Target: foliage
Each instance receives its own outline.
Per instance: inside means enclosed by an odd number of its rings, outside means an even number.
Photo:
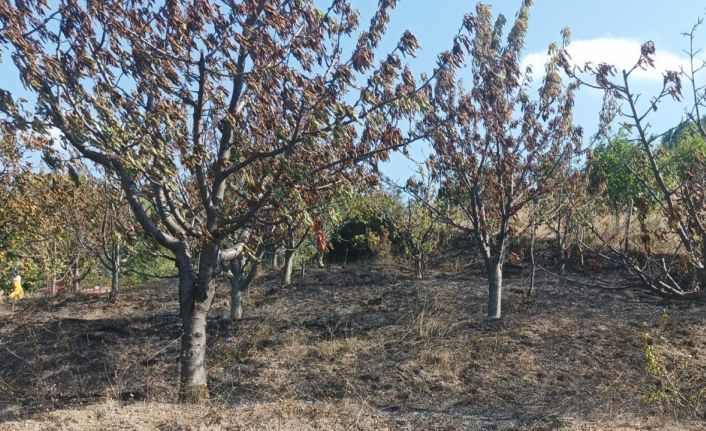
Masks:
[[[429,255],[437,251],[441,244],[441,220],[449,217],[447,203],[436,188],[432,177],[425,174],[424,168],[419,167],[418,176],[409,178],[404,189],[412,198],[406,202],[404,210],[395,221],[396,232],[401,244],[401,250],[403,255],[414,263],[413,269],[417,278],[423,278],[426,270]]]
[[[616,136],[597,145],[593,150],[591,159],[589,163],[591,188],[593,193],[602,196],[606,206],[615,213],[620,213],[632,203],[639,199],[645,199],[652,200],[649,191],[649,186],[645,184],[649,167],[648,161],[641,150],[638,144],[631,142],[623,132]]]
[[[526,205],[551,190],[557,175],[581,142],[581,130],[572,125],[575,83],[564,86],[559,73],[561,66],[568,61],[562,47],[550,45],[549,57],[537,99],[531,97],[531,73],[520,71],[520,58],[528,25],[531,1],[525,0],[505,40],[503,34],[506,18],[500,14],[493,23],[491,7],[479,3],[475,13],[465,18],[465,32],[457,37],[454,49],[445,55],[454,59],[452,63],[459,66],[466,61],[472,87],[466,90],[460,85],[458,75],[466,69],[446,68],[436,83],[430,102],[435,108],[426,117],[424,126],[429,132],[435,152],[430,164],[433,172],[456,196],[468,223],[457,223],[458,227],[476,238],[489,275],[489,317],[500,317],[500,296],[502,267],[509,242],[513,238],[512,222]],[[564,31],[564,45],[568,44],[568,31]]]
[[[358,14],[346,0],[334,0],[323,10],[313,0],[285,1],[246,0],[238,3],[215,0],[136,4],[30,0],[19,9],[0,2],[0,43],[13,53],[12,57],[26,89],[36,96],[36,120],[39,130],[56,130],[77,155],[105,168],[120,186],[142,229],[176,258],[179,275],[180,312],[186,332],[182,338],[182,398],[196,401],[207,396],[205,362],[205,315],[210,309],[221,264],[238,258],[260,224],[280,218],[272,204],[285,196],[297,196],[309,206],[321,199],[320,193],[343,179],[365,178],[364,160],[386,160],[387,153],[422,138],[415,133],[405,134],[399,126],[412,120],[426,102],[427,88],[435,73],[418,82],[403,60],[419,47],[412,32],[404,32],[396,46],[376,64],[377,51],[396,1],[381,0],[367,28],[359,30]],[[355,45],[348,53],[343,47]]]
[[[678,184],[680,181],[684,181],[689,173],[689,168],[695,161],[706,160],[706,139],[702,136],[698,127],[692,121],[686,121],[677,126],[673,133],[663,139],[661,148],[658,154],[660,161],[660,166],[668,182],[672,185]]]
[[[642,399],[645,404],[652,407],[680,407],[698,411],[706,392],[702,383],[706,377],[702,374],[685,379],[684,375],[689,375],[693,367],[690,355],[675,354],[674,350],[673,341],[668,338],[670,323],[670,315],[666,307],[661,314],[659,322],[651,329],[645,322],[643,325],[641,339],[644,358],[645,386],[644,394]]]
[[[32,199],[24,199],[24,192],[32,183],[31,167],[26,159],[26,153],[32,148],[27,146],[28,142],[22,139],[22,134],[15,122],[11,120],[0,122],[0,272],[0,286],[4,289],[9,289],[9,279],[18,271],[23,259],[23,247],[26,240],[22,237],[27,233],[34,232],[35,221],[42,214]],[[25,286],[31,288],[39,270],[30,261],[24,265],[24,270],[27,276]],[[12,101],[5,100],[5,104]],[[9,96],[3,95],[6,100]]]
[[[379,188],[364,190],[354,190],[341,204],[341,210],[333,222],[332,227],[330,258],[337,261],[351,261],[364,258],[372,258],[376,257],[385,258],[390,257],[396,250],[395,222],[403,212],[403,206],[400,194]]]
[[[592,229],[614,256],[652,292],[662,295],[689,298],[704,297],[706,282],[706,226],[702,223],[706,216],[706,172],[700,139],[706,141],[706,131],[701,120],[704,100],[700,93],[703,88],[698,82],[700,76],[698,72],[706,67],[696,65],[695,37],[700,21],[690,32],[684,33],[690,38],[690,69],[681,72],[665,70],[662,87],[646,108],[637,104],[640,97],[631,87],[631,78],[637,70],[655,67],[656,48],[652,41],[644,43],[634,65],[617,77],[615,67],[607,64],[576,66],[572,69],[567,64],[565,72],[580,79],[583,85],[603,90],[605,94],[604,105],[601,114],[600,135],[608,140],[615,122],[632,133],[638,152],[633,158],[621,160],[634,180],[640,183],[650,200],[644,198],[637,201],[641,248],[639,256],[632,255],[615,247],[607,238],[601,238],[594,226]],[[683,78],[691,83],[693,105],[687,108],[690,124],[678,126],[672,134],[667,134],[666,146],[659,145],[659,137],[649,134],[649,117],[665,99],[683,100]],[[657,228],[647,227],[646,218],[650,201],[655,203],[663,221]],[[655,243],[672,250],[655,250]],[[634,168],[634,159],[647,168]]]
[[[75,226],[67,216],[77,209],[73,207],[73,183],[63,175],[26,172],[17,177],[5,200],[3,219],[8,221],[1,235],[5,238],[4,250],[6,258],[4,271],[16,268],[26,281],[26,285],[30,291],[53,281],[65,279],[74,256],[81,255],[81,249],[74,249],[76,237],[70,229]]]
[[[145,283],[146,280],[157,278],[173,278],[176,274],[175,264],[173,259],[160,253],[159,247],[153,244],[148,239],[142,238],[131,245],[128,258],[124,265],[123,270],[122,285],[128,287],[138,286]]]

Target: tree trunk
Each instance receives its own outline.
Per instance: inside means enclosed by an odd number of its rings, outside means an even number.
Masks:
[[[489,288],[488,311],[488,319],[497,319],[501,318],[502,286],[502,258],[498,263],[490,262],[486,265],[487,267]]]
[[[533,217],[531,229],[530,246],[530,265],[531,263],[530,272],[530,284],[529,288],[527,292],[527,296],[531,296],[533,294],[535,286],[536,270],[535,246],[536,240],[537,225],[534,219],[534,211],[532,217]]]
[[[318,253],[318,261],[317,263],[319,268],[324,268],[325,266],[324,257],[324,253],[320,251]]]
[[[257,275],[260,262],[265,253],[259,253],[257,257],[250,261],[249,269],[246,271],[248,260],[244,257],[234,260],[230,265],[231,272],[234,274],[231,280],[231,306],[230,317],[232,321],[241,320],[243,315],[243,308],[242,306],[243,296],[248,290],[250,285]]]
[[[423,279],[424,274],[423,273],[423,257],[421,253],[420,253],[415,256],[415,266],[416,278],[419,279]]]
[[[111,271],[111,284],[110,297],[114,297],[118,294],[119,290],[120,267],[118,263],[115,268]]]
[[[233,277],[231,280],[231,284],[230,301],[231,299],[230,317],[232,321],[241,320],[243,315],[242,304],[242,300],[243,286],[245,278],[244,273],[244,264],[242,259],[238,259],[231,267],[231,271],[233,272]]]
[[[121,260],[120,245],[114,243],[111,253],[110,257],[112,262],[110,270],[111,274],[111,288],[109,296],[111,299],[116,297],[119,291],[119,284],[121,269]]]
[[[71,271],[71,279],[72,293],[78,293],[80,289],[80,276],[79,272],[78,263],[76,263]]]
[[[281,261],[282,253],[281,249],[277,248],[274,252],[273,259],[273,269],[278,270],[282,269],[282,265]]]
[[[202,403],[209,399],[207,384],[207,373],[205,364],[207,319],[212,303],[215,292],[215,279],[217,271],[219,248],[217,244],[208,244],[202,250],[199,261],[198,275],[195,279],[192,268],[192,258],[187,251],[182,251],[177,259],[179,275],[180,313],[183,329],[180,357],[181,369],[181,384],[179,396],[181,401],[193,403]]]
[[[562,224],[562,216],[558,217],[557,232],[557,245],[559,256],[559,270],[560,274],[565,275],[566,261],[565,246],[566,248],[565,240],[565,236],[563,232],[564,227]]]
[[[292,275],[294,262],[294,251],[289,248],[285,251],[284,260],[284,265],[282,279],[283,286],[291,286]]]
[[[583,244],[585,238],[584,237],[584,227],[580,227],[578,233],[578,239],[577,243],[580,261],[580,265],[582,269],[583,268],[585,263],[584,260],[585,252]]]
[[[243,291],[241,282],[237,280],[231,280],[231,306],[230,317],[232,321],[242,320],[243,315],[242,302],[242,291]]]
[[[702,238],[702,244],[701,267],[699,270],[698,268],[700,281],[699,286],[700,299],[706,303],[706,238]]]
[[[80,287],[79,278],[79,272],[78,265],[76,261],[75,261],[70,264],[68,274],[69,272],[70,279],[71,293],[75,294],[78,293]]]
[[[57,249],[56,240],[53,243],[53,253],[51,259],[51,287],[52,297],[56,294],[58,290],[57,285],[57,276],[56,261]]]
[[[625,227],[624,253],[629,253],[630,246],[629,237],[630,230],[631,224],[631,220],[633,212],[633,208],[634,204],[633,199],[630,199]]]

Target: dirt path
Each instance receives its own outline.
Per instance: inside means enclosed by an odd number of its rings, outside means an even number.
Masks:
[[[209,327],[209,364],[212,405],[208,407],[175,405],[178,373],[179,322],[176,313],[176,289],[168,281],[125,292],[114,305],[97,298],[70,298],[52,304],[40,299],[28,301],[11,313],[5,305],[0,310],[0,428],[17,430],[132,429],[188,430],[218,429],[700,429],[706,413],[706,309],[685,302],[664,302],[631,290],[611,291],[581,288],[550,278],[541,281],[537,296],[525,298],[519,276],[507,278],[505,318],[498,324],[483,320],[485,294],[481,278],[411,280],[386,267],[311,270],[290,289],[278,289],[276,277],[263,277],[245,301],[245,319],[233,328],[227,320],[226,292],[217,300]],[[603,284],[615,283],[608,274],[602,275]]]

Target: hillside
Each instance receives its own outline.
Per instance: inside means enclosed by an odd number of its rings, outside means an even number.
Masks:
[[[208,406],[177,405],[179,322],[176,311],[176,289],[170,280],[126,291],[112,304],[100,298],[74,297],[55,300],[31,299],[12,309],[7,303],[0,306],[0,428],[7,430],[53,430],[134,429],[138,430],[263,429],[650,429],[697,430],[706,418],[706,378],[703,365],[706,358],[706,316],[703,306],[685,302],[667,302],[631,289],[607,290],[586,288],[543,274],[535,297],[525,297],[521,274],[508,274],[504,318],[497,324],[484,320],[486,294],[481,276],[435,277],[419,282],[386,265],[310,270],[296,278],[293,288],[281,289],[274,274],[261,277],[245,301],[245,319],[233,327],[227,319],[226,290],[220,292],[210,318],[208,362],[212,403]],[[620,276],[607,272],[602,279],[604,285],[619,286]]]

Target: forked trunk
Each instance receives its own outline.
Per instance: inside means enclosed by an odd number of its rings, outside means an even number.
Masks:
[[[199,403],[207,401],[209,397],[207,385],[207,374],[205,362],[207,317],[212,303],[215,291],[215,277],[217,273],[218,255],[219,249],[217,245],[209,245],[204,247],[200,256],[198,277],[194,277],[191,262],[191,256],[186,252],[177,258],[179,275],[180,312],[183,330],[180,358],[181,368],[181,384],[179,397],[182,402]]]
[[[248,266],[248,259],[244,257],[235,260],[230,263],[230,269],[233,274],[233,278],[231,278],[231,304],[230,317],[232,321],[243,319],[243,298],[250,285],[257,275],[260,261],[265,253],[259,253],[255,259],[250,261]]]
[[[487,264],[489,294],[488,303],[488,308],[487,317],[490,319],[501,319],[502,287],[502,261],[496,263],[492,262]]]

